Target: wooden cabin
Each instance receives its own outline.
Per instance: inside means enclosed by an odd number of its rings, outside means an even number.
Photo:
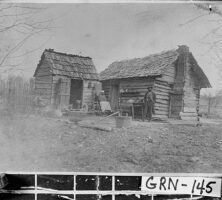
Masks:
[[[200,90],[202,88],[207,88],[211,87],[208,79],[200,67],[187,46],[183,45],[178,47],[178,49],[165,51],[142,58],[138,58],[120,61],[115,62],[108,66],[108,68],[101,72],[100,79],[102,83],[102,87],[105,92],[106,97],[109,99],[111,106],[113,110],[122,109],[130,114],[132,105],[138,102],[142,102],[143,99],[148,86],[152,86],[153,90],[156,94],[155,116],[159,118],[175,118],[190,119],[196,117],[199,104]]]
[[[89,109],[92,105],[94,96],[94,90],[97,84],[99,84],[99,78],[95,67],[93,63],[92,58],[75,55],[68,54],[57,52],[51,49],[46,49],[43,53],[40,61],[36,69],[34,74],[35,80],[35,94],[47,101],[47,103],[53,105],[57,108],[66,108],[71,105],[73,109],[80,108],[85,104]]]

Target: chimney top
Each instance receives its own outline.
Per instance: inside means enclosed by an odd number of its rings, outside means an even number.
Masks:
[[[189,52],[189,47],[185,45],[178,45],[178,50],[180,53]]]

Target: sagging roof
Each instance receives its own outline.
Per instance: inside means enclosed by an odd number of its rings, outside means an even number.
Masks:
[[[158,54],[154,54],[141,58],[136,58],[128,60],[118,61],[115,62],[108,66],[108,68],[101,72],[100,75],[101,80],[114,79],[118,79],[134,77],[139,77],[156,76],[161,75],[164,69],[169,66],[177,59],[178,55],[177,51],[173,50],[168,50],[170,51],[164,51]]]
[[[169,50],[167,51],[163,51],[159,53],[150,55],[142,58],[137,58],[126,60],[118,61],[114,62],[108,66],[105,70],[100,73],[100,79],[101,81],[105,80],[116,79],[133,78],[140,77],[144,77],[159,76],[163,74],[166,68],[174,65],[174,63],[177,59],[182,49],[182,52],[184,49],[189,51],[188,47],[184,45],[183,45],[176,49]],[[201,84],[203,88],[206,87],[211,87],[209,81],[204,73],[190,52],[190,56],[193,64],[192,67],[194,71],[198,74],[198,76],[201,80],[202,84]]]
[[[59,52],[55,52],[54,50],[50,49],[46,49],[43,53],[41,57],[41,59],[35,71],[34,76],[35,77],[39,68],[44,60],[46,60],[49,65],[50,65],[51,71],[53,75],[57,75],[66,76],[71,78],[93,80],[97,80],[100,78],[99,77],[94,64],[91,57],[84,57],[82,56],[63,53]]]

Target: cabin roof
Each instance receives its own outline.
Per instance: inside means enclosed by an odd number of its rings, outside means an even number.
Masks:
[[[47,61],[51,69],[52,76],[53,75],[57,75],[64,76],[76,79],[80,79],[97,80],[99,79],[99,77],[94,64],[92,60],[92,59],[93,58],[76,55],[57,52],[51,49],[46,49],[43,53],[41,57],[41,59],[35,71],[34,76],[34,78],[37,74],[37,72],[41,66],[43,60]]]
[[[201,67],[198,64],[192,53],[190,53],[189,56],[189,63],[191,66],[191,68],[197,76],[200,83],[200,86],[203,88],[210,88],[212,87],[206,75],[203,71]]]
[[[174,63],[177,59],[180,53],[177,49],[171,49],[173,50],[163,51],[159,53],[150,55],[142,58],[137,58],[126,60],[118,61],[114,62],[108,66],[105,70],[100,73],[100,80],[120,79],[129,78],[144,77],[159,76],[163,74],[166,68],[167,68],[174,65]],[[191,53],[190,56],[192,59],[192,65],[193,69],[197,74],[199,78],[201,81],[201,87],[211,87],[209,81],[204,73],[192,55]]]
[[[168,50],[170,51],[164,51],[160,53],[156,54],[154,54],[141,58],[136,58],[132,59],[113,62],[112,64],[108,66],[108,68],[101,72],[100,75],[101,80],[114,79],[118,79],[136,77],[158,76],[162,74],[165,68],[173,64],[173,63],[177,58],[178,54],[177,51],[173,50]]]

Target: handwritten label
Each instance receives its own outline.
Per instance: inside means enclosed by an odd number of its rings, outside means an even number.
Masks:
[[[142,177],[142,179],[141,190],[149,192],[153,194],[187,194],[216,197],[221,197],[221,179],[219,178],[215,178],[193,177],[164,177],[166,176],[158,177],[151,176],[149,177]]]

